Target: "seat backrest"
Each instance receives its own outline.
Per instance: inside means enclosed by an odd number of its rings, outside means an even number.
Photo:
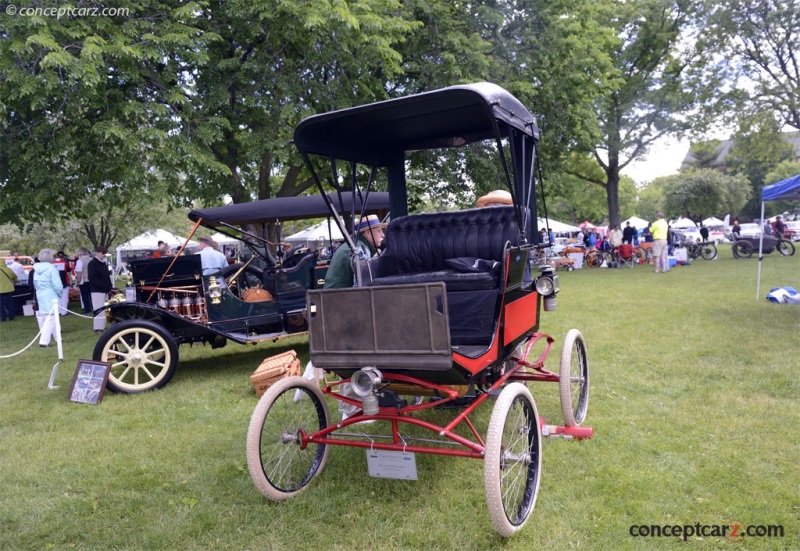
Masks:
[[[407,273],[442,270],[446,269],[445,259],[472,257],[503,262],[504,245],[508,242],[513,246],[520,245],[521,237],[513,206],[496,206],[458,211],[416,214],[391,220],[386,232],[386,251],[383,255],[392,258],[397,272]]]

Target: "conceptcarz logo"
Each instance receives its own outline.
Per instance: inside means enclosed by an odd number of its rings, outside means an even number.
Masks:
[[[675,525],[666,524],[662,525],[651,524],[647,525],[630,525],[629,534],[633,537],[656,538],[664,537],[681,539],[683,542],[695,537],[704,538],[715,537],[722,538],[735,543],[739,543],[749,538],[784,538],[784,525],[749,525],[739,520],[732,520],[725,524],[700,524],[702,523]]]

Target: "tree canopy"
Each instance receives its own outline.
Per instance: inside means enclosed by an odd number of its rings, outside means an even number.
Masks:
[[[296,123],[311,114],[465,82],[485,80],[500,84],[521,99],[538,118],[542,136],[540,150],[556,201],[575,217],[605,217],[615,224],[631,207],[635,190],[621,183],[620,170],[645,153],[660,136],[701,129],[707,121],[702,108],[722,101],[720,67],[743,69],[756,87],[750,99],[790,123],[797,122],[798,3],[683,0],[530,0],[453,2],[449,0],[198,0],[131,0],[117,14],[98,17],[3,16],[0,28],[0,219],[16,224],[78,217],[96,228],[142,197],[174,207],[220,203],[225,196],[236,202],[304,193],[312,185],[290,141]],[[412,202],[464,207],[503,180],[499,166],[482,160],[480,148],[467,148],[442,157],[416,157],[410,182]],[[605,200],[605,213],[598,212],[596,191],[575,184],[575,178],[598,187]],[[759,179],[775,163],[762,164]],[[77,0],[76,8],[95,3]]]
[[[697,222],[709,217],[718,215],[722,213],[737,213],[744,205],[752,194],[750,184],[747,178],[741,175],[727,176],[716,170],[704,168],[686,170],[677,175],[667,177],[664,181],[664,209],[667,214],[677,217],[685,217]]]

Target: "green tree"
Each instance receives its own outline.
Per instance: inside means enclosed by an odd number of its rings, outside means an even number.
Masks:
[[[665,189],[667,182],[675,176],[665,176],[656,178],[639,191],[637,207],[637,215],[652,222],[656,219],[656,214],[665,211]]]
[[[734,143],[726,159],[726,166],[730,173],[744,175],[749,181],[752,187],[749,201],[743,206],[741,214],[747,217],[754,218],[760,216],[761,190],[765,183],[766,174],[782,161],[789,160],[794,157],[794,149],[792,144],[786,141],[783,134],[780,130],[780,124],[771,112],[760,112],[753,115],[743,116],[740,120],[740,125],[734,136]]]
[[[416,25],[403,18],[398,0],[366,0],[355,2],[320,0],[298,1],[257,0],[253,1],[209,2],[201,14],[203,32],[221,37],[208,48],[209,61],[194,69],[193,100],[181,113],[182,133],[205,160],[188,173],[185,183],[194,195],[207,203],[214,203],[227,193],[236,202],[268,197],[297,195],[313,185],[290,141],[295,125],[306,115],[387,98],[384,83],[391,82],[401,70],[401,58],[394,48]]]
[[[712,9],[706,37],[711,42],[707,47],[713,51],[721,51],[732,74],[728,76],[733,83],[740,78],[753,84],[752,93],[748,95],[748,102],[761,109],[779,114],[781,122],[800,130],[800,43],[800,3],[796,0],[762,0],[755,2],[748,0],[715,0],[710,3]]]
[[[701,127],[702,119],[686,117],[687,113],[702,106],[706,100],[704,93],[708,85],[695,77],[695,72],[704,67],[706,62],[703,53],[693,47],[690,33],[697,14],[698,4],[690,0],[638,0],[631,2],[610,2],[606,4],[605,16],[609,26],[614,29],[618,40],[610,55],[616,65],[611,84],[596,104],[596,116],[601,133],[590,153],[605,174],[600,180],[573,167],[569,169],[572,174],[605,188],[610,224],[620,223],[619,186],[621,169],[646,153],[651,145],[661,137]]]
[[[206,50],[216,37],[193,27],[202,4],[172,1],[142,0],[125,3],[125,11],[108,17],[1,16],[0,25],[0,187],[4,198],[0,205],[0,219],[20,224],[31,219],[55,220],[86,214],[83,198],[92,197],[91,207],[101,212],[110,206],[130,202],[143,195],[153,197],[162,195],[161,182],[177,182],[187,159],[192,157],[191,145],[180,138],[177,114],[189,100],[188,83],[192,76],[185,67],[203,64],[207,59]],[[96,6],[94,2],[79,1],[71,4],[76,10]]]
[[[744,206],[751,194],[751,188],[747,178],[742,175],[727,176],[714,169],[689,169],[677,175],[666,177],[664,184],[664,205],[667,215],[686,217],[696,222],[711,216],[717,216],[723,213],[737,213]]]
[[[780,162],[768,172],[765,177],[765,185],[770,185],[782,181],[800,174],[800,162],[793,160],[788,160]],[[800,204],[796,201],[770,201],[765,203],[765,217],[770,217],[783,212],[792,212],[796,215],[800,214]]]
[[[713,139],[690,144],[690,153],[693,158],[689,165],[695,168],[701,168],[724,169],[724,161],[719,160],[720,153],[722,152],[722,142],[717,139]]]

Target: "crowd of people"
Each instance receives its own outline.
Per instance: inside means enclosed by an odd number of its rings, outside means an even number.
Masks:
[[[103,306],[113,286],[106,256],[107,249],[98,245],[91,253],[87,247],[79,248],[76,255],[70,259],[64,252],[47,248],[40,250],[35,258],[32,269],[26,273],[24,267],[16,261],[7,266],[0,263],[0,320],[5,321],[14,321],[16,306],[14,302],[15,285],[27,283],[32,295],[33,308],[41,331],[39,346],[46,349],[56,336],[55,315],[68,315],[69,291],[73,286],[79,290],[82,311],[86,314],[91,314]],[[93,328],[96,333],[103,332],[106,322],[104,314],[93,316]]]

